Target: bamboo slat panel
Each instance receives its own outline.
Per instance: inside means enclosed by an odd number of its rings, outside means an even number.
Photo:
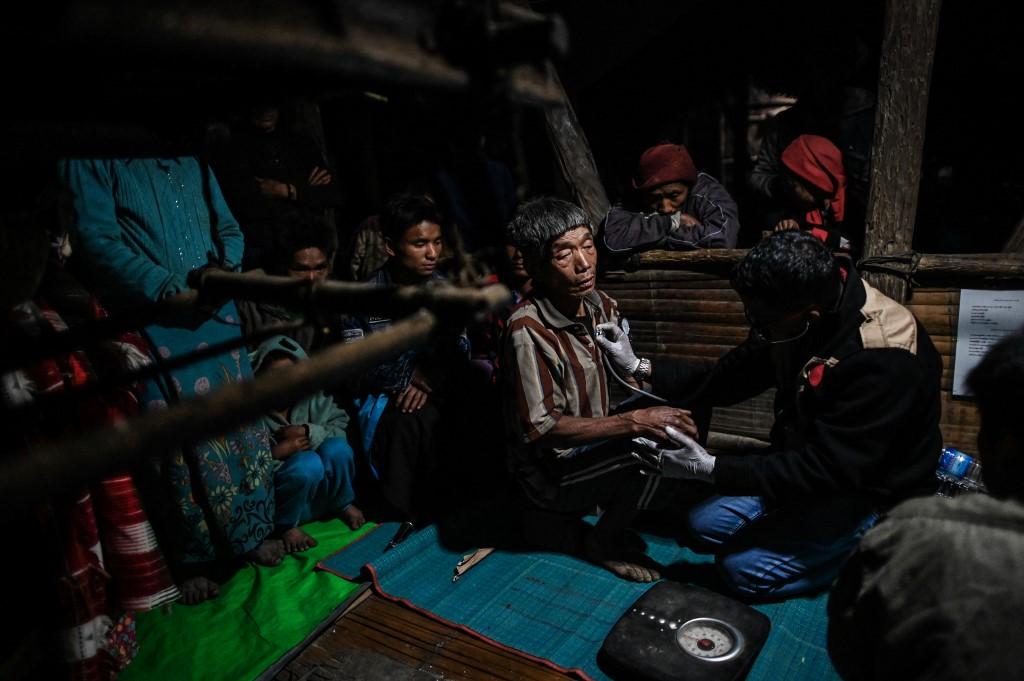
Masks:
[[[321,636],[275,677],[273,681],[342,680],[358,678],[446,678],[519,681],[564,681],[567,677],[553,669],[477,638],[458,629],[376,595],[372,595],[340,618]]]
[[[958,322],[960,290],[950,288],[921,288],[915,290],[908,301],[908,308],[922,321],[942,358],[943,372],[941,381],[942,393],[942,415],[940,423],[945,444],[976,454],[977,446],[976,441],[979,424],[977,407],[973,400],[952,397],[952,388],[956,346],[956,331]]]
[[[635,349],[638,353],[653,357],[669,357],[712,362],[746,338],[748,330],[741,303],[725,277],[682,270],[660,270],[646,269],[631,273],[609,273],[602,279],[601,288],[618,301],[620,311],[629,321]],[[975,453],[978,424],[977,410],[973,401],[951,397],[959,307],[959,289],[946,286],[915,289],[907,306],[924,325],[942,359],[942,418],[940,424],[946,444]],[[744,403],[714,410],[712,430],[729,434],[766,438],[772,422],[772,391]]]

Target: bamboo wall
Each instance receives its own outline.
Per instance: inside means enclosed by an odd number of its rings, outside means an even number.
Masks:
[[[923,287],[914,289],[907,306],[924,325],[942,358],[943,368],[941,387],[942,409],[941,427],[945,444],[973,454],[977,452],[976,441],[979,423],[978,411],[974,400],[952,397],[953,370],[956,341],[956,330],[958,325],[960,292],[958,288]]]
[[[716,359],[746,338],[748,328],[739,299],[724,276],[674,269],[644,269],[631,273],[612,272],[602,277],[601,288],[618,301],[621,312],[629,320],[634,348],[639,355],[655,358],[665,356],[701,360]],[[978,427],[978,413],[973,401],[951,398],[952,372],[959,301],[958,288],[916,288],[908,305],[929,332],[943,361],[941,427],[946,444],[974,454]],[[772,422],[772,390],[731,408],[715,408],[712,423],[712,431],[766,439]]]

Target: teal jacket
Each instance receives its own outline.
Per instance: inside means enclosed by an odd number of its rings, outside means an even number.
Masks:
[[[188,289],[186,278],[189,272],[212,262],[232,270],[239,268],[243,250],[243,236],[223,197],[212,171],[203,168],[195,157],[85,160],[67,160],[62,163],[62,174],[74,196],[78,220],[77,254],[86,266],[91,287],[103,300],[124,303],[155,301]]]
[[[290,407],[286,419],[276,413],[262,417],[262,421],[272,433],[283,427],[291,425],[307,425],[312,449],[316,449],[327,439],[333,437],[345,438],[349,416],[335,404],[332,398],[320,391]],[[289,356],[298,362],[304,361],[308,357],[301,347],[292,339],[282,335],[267,338],[250,356],[253,369],[257,373],[270,354],[281,354]]]

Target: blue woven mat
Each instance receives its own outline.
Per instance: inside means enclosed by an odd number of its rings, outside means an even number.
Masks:
[[[494,552],[464,575],[457,583],[452,583],[453,568],[465,552],[447,550],[439,543],[436,528],[431,526],[417,532],[392,551],[382,551],[397,529],[397,524],[385,524],[319,564],[320,568],[353,579],[367,566],[365,573],[374,576],[379,591],[516,650],[594,679],[609,679],[597,663],[597,653],[610,629],[632,603],[651,586],[625,581],[587,562],[562,554]],[[801,680],[826,681],[838,678],[826,653],[826,594],[811,599],[799,598],[775,604],[755,606],[772,620],[772,631],[748,677],[751,681]],[[644,534],[650,556],[663,565],[710,562],[711,558],[678,546],[674,540]]]

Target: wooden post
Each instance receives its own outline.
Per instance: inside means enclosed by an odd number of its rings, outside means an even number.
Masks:
[[[872,153],[871,185],[865,229],[865,257],[891,255],[911,251],[919,188],[929,89],[942,0],[888,0],[882,41],[876,119]],[[866,278],[883,292],[901,303],[907,295],[905,280],[889,274],[870,273]]]
[[[1024,254],[1024,217],[1017,224],[1013,232],[1005,244],[1002,253]]]
[[[546,108],[545,113],[548,134],[563,174],[575,200],[590,218],[595,231],[608,212],[610,205],[587,140],[553,65],[548,64],[548,73],[555,90],[561,93],[562,104]]]

